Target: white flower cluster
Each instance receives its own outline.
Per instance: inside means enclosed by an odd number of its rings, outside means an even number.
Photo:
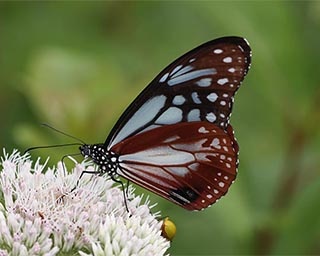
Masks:
[[[64,167],[60,162],[56,168],[49,168],[45,169],[46,163],[41,164],[39,158],[34,165],[27,154],[23,156],[16,150],[10,155],[4,151],[4,155],[1,159],[0,180],[0,255],[117,255],[164,255],[170,246],[169,242],[161,236],[161,229],[162,221],[157,220],[157,214],[151,214],[148,200],[142,203],[142,196],[134,196],[132,187],[129,187],[127,202],[130,214],[126,210],[122,191],[119,187],[115,187],[113,181],[96,175],[83,175],[76,189],[72,190],[75,186],[82,171],[94,171],[94,167],[88,163],[84,162],[75,166],[71,173],[67,173]]]

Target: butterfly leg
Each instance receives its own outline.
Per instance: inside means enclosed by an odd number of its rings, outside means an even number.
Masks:
[[[101,174],[101,172],[99,171],[82,171],[82,172],[79,177],[75,186],[70,192],[72,192],[78,187],[80,179],[81,179],[84,174]]]
[[[100,172],[96,171],[82,171],[82,173],[81,173],[79,178],[78,179],[76,185],[72,188],[74,189],[71,189],[69,193],[73,192],[78,186],[79,184],[79,182],[83,175],[84,174],[88,173],[89,174],[100,174]],[[66,195],[67,194],[65,194],[61,196],[55,201],[58,203],[63,202],[63,200]]]
[[[125,189],[123,182],[120,180],[115,179],[114,176],[111,175],[111,179],[115,182],[120,184],[121,185],[123,194],[125,207],[127,212],[130,213],[128,207],[127,203],[127,199],[126,190],[128,189]]]
[[[128,198],[129,189],[129,185],[130,181],[128,180],[126,184],[126,190],[125,188],[126,197]]]
[[[85,173],[94,174],[100,174],[100,172],[96,171],[82,171],[82,173],[81,173],[79,178],[78,179],[76,184],[70,192],[70,193],[72,192],[78,187],[79,183],[80,180]],[[62,167],[65,173],[67,172],[65,165],[65,158],[71,156],[76,156],[80,154],[71,154],[63,156],[61,160],[62,164]],[[63,201],[63,199],[65,195],[63,195],[59,197],[56,201],[59,203],[62,201]]]

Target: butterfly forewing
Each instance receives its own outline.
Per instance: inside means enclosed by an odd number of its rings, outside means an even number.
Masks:
[[[251,52],[247,43],[243,38],[235,37],[225,37],[208,42],[192,50],[176,60],[162,71],[133,102],[120,118],[104,144],[109,148],[125,139],[129,137],[148,130],[167,125],[183,122],[206,121],[225,129],[228,124],[233,102],[233,97],[249,68]]]
[[[238,151],[237,143],[233,138],[233,132],[231,127],[226,131],[215,125],[208,122],[199,121],[190,123],[186,122],[170,125],[150,130],[140,134],[131,137],[114,146],[111,150],[119,155],[119,168],[118,173],[123,177],[171,201],[189,210],[199,210],[209,206],[226,193],[229,187],[236,176],[237,157]]]

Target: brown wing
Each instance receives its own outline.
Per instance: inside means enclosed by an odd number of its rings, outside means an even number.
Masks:
[[[233,131],[230,125],[224,130],[217,126],[208,122],[201,122],[181,123],[166,126],[150,130],[129,138],[115,145],[111,150],[119,155],[119,166],[118,174],[127,179],[189,210],[200,210],[209,206],[226,193],[229,187],[236,177],[237,167],[238,146],[233,136]]]

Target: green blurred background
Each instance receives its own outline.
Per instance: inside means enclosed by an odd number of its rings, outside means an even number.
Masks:
[[[14,148],[22,150],[31,146],[72,142],[72,140],[39,126],[42,121],[91,143],[103,142],[115,122],[125,108],[144,87],[168,64],[177,57],[201,43],[224,35],[237,35],[247,38],[253,50],[252,68],[237,95],[231,121],[233,125],[241,148],[238,178],[226,197],[210,208],[200,212],[188,212],[156,196],[151,196],[152,202],[158,202],[156,209],[169,216],[176,223],[178,230],[169,253],[173,255],[262,254],[320,254],[320,128],[320,77],[320,2],[221,2],[166,2],[0,2],[0,112],[1,116],[0,133],[0,146],[10,151]],[[33,151],[33,158],[50,156],[52,160],[59,160],[64,153],[78,153],[76,148]]]

